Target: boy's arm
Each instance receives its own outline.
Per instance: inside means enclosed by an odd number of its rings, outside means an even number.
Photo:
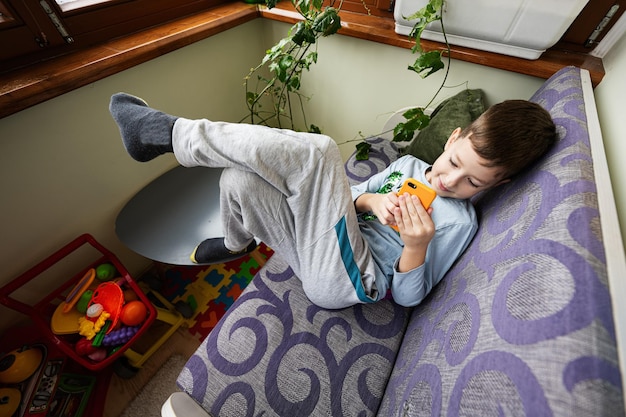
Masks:
[[[430,243],[423,264],[413,269],[403,272],[400,268],[400,263],[405,255],[404,251],[396,263],[394,275],[391,284],[391,290],[394,300],[400,305],[409,307],[417,305],[427,296],[432,289],[443,277],[469,244],[477,229],[476,225],[466,224],[454,224],[437,231],[435,236]]]

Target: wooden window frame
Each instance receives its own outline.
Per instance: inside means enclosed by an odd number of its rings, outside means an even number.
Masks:
[[[13,71],[0,73],[0,119],[29,107],[193,43],[257,18],[265,18],[293,24],[301,18],[289,2],[281,2],[274,8],[270,10],[263,6],[238,1],[218,5],[208,10],[129,35],[118,38]],[[587,53],[574,53],[553,48],[547,51],[537,60],[528,60],[460,47],[452,46],[452,55],[455,59],[541,78],[547,78],[565,66],[573,65],[589,70],[594,87],[600,82],[604,75],[602,60]],[[394,19],[346,11],[342,13],[342,27],[338,34],[410,49],[414,44],[405,37],[394,33]],[[444,49],[443,44],[423,40],[422,45],[425,50]]]
[[[13,18],[11,22],[0,25],[0,44],[4,46],[0,50],[0,73],[8,71],[87,48],[91,46],[203,11],[204,11],[230,0],[87,0],[60,6],[53,0],[0,0]],[[62,28],[60,31],[42,5],[41,1],[45,1]],[[61,34],[64,29],[67,35]]]

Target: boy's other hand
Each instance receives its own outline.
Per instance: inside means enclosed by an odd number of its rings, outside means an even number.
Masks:
[[[398,206],[393,210],[394,217],[394,221],[397,225],[402,239],[406,247],[414,249],[425,249],[433,238],[435,233],[435,226],[430,215],[432,208],[425,210],[418,197],[406,193],[398,198]]]
[[[399,230],[401,238],[405,244],[398,265],[399,272],[406,272],[418,267],[424,263],[428,246],[435,233],[435,227],[430,215],[432,208],[426,210],[416,196],[411,196],[407,193],[399,197],[399,206],[394,212],[395,217]]]
[[[360,212],[372,212],[377,217],[379,222],[384,225],[395,225],[395,218],[394,211],[398,206],[398,196],[394,193],[381,194],[375,193],[365,193],[359,196],[355,202],[356,209]]]
[[[385,194],[374,194],[375,197],[372,202],[374,203],[371,209],[383,225],[396,225],[395,211],[398,207],[399,203],[399,199],[396,193],[392,192]]]

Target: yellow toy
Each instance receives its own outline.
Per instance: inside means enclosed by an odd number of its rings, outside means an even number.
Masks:
[[[92,321],[84,317],[79,318],[79,334],[83,336],[88,340],[92,340],[104,325],[106,321],[110,316],[110,313],[103,311],[95,322]]]

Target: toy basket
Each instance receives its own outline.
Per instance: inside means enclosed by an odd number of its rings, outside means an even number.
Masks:
[[[156,318],[156,310],[149,300],[114,254],[109,251],[88,234],[83,234],[0,289],[0,303],[29,317],[41,331],[42,335],[51,341],[72,360],[92,371],[98,371],[110,365],[124,353],[150,326]],[[113,264],[117,272],[115,282],[126,291],[132,294],[147,307],[147,318],[139,325],[135,334],[124,344],[111,350],[103,360],[95,361],[86,356],[79,355],[75,349],[75,343],[83,337],[78,334],[55,334],[51,328],[51,321],[54,313],[64,301],[89,270],[105,263]],[[61,286],[54,288],[59,282],[65,282]],[[72,277],[65,281],[60,278]]]

